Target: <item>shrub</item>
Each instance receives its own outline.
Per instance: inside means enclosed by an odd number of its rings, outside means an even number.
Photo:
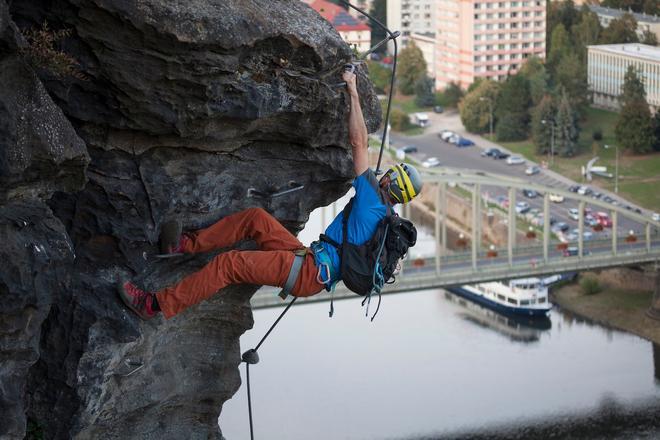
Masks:
[[[593,131],[592,137],[594,141],[601,141],[603,138],[603,132],[601,128],[599,127]]]
[[[597,278],[593,277],[584,277],[580,282],[580,286],[583,294],[587,295],[591,295],[601,292],[602,288]]]
[[[19,51],[26,61],[35,68],[41,68],[46,70],[58,77],[70,76],[82,80],[88,79],[85,76],[78,68],[79,63],[71,56],[59,50],[55,49],[55,43],[71,35],[71,30],[65,29],[54,31],[49,28],[48,24],[45,20],[41,29],[30,29],[22,33],[28,44]]]
[[[395,108],[391,110],[390,117],[390,124],[392,129],[396,131],[404,131],[412,127],[409,117],[406,113],[399,109]]]

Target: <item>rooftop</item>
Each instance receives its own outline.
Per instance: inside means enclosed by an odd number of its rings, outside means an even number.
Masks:
[[[339,31],[359,31],[370,30],[370,27],[349,14],[345,9],[340,6],[325,0],[316,0],[311,3],[310,6],[319,13],[322,17],[328,21]]]
[[[591,11],[599,15],[607,16],[613,18],[620,18],[623,14],[628,13],[634,16],[634,17],[637,22],[656,23],[660,23],[660,17],[656,15],[649,15],[641,13],[635,13],[630,10],[626,11],[626,10],[610,8],[601,6],[589,5]]]
[[[631,56],[656,62],[660,62],[660,47],[651,46],[638,43],[630,43],[626,44],[596,45],[588,46],[589,50],[595,49],[596,50],[604,51],[620,55]]]

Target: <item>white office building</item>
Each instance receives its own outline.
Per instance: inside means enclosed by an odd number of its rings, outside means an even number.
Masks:
[[[660,48],[636,43],[629,44],[597,45],[588,46],[588,77],[590,88],[593,93],[594,104],[601,107],[613,109],[619,109],[618,97],[621,93],[625,75],[629,66],[634,65],[645,86],[647,101],[653,112],[660,108]]]

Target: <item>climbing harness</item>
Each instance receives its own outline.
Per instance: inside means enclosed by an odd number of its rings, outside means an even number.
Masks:
[[[389,94],[379,155],[375,175],[383,174],[380,168],[389,125],[390,110],[394,87],[398,49],[396,38],[400,36],[400,31],[392,32],[381,22],[363,10],[354,6],[347,1],[339,0],[343,4],[357,11],[370,19],[386,32],[386,38],[378,43],[351,63],[345,65],[344,69],[351,72],[355,72],[355,65],[363,60],[381,46],[391,40],[394,44],[393,63]],[[253,422],[249,367],[259,362],[258,350],[279,322],[298,298],[294,297],[264,335],[255,348],[247,350],[242,356],[242,362],[246,362],[246,374],[250,435],[251,440],[254,440]],[[298,264],[302,265],[303,257],[297,255],[291,268],[285,286],[279,295],[284,299],[289,293],[295,283],[300,267],[293,269]],[[258,191],[253,188],[248,189],[248,197],[258,197],[271,198],[302,189],[302,185],[297,185],[290,181],[290,188],[281,190],[268,194]],[[380,275],[374,271],[374,279],[382,287],[383,277],[381,268]],[[327,280],[331,281],[330,267],[326,262]],[[380,306],[380,289],[378,289],[379,301],[375,316]],[[334,284],[330,284],[330,291],[334,291]],[[371,294],[364,299],[369,303]],[[339,83],[334,86],[345,86],[345,83]],[[332,317],[332,301],[330,315]],[[328,290],[328,283],[324,283],[326,287]],[[324,276],[319,272],[319,276]]]
[[[294,252],[295,254],[287,279],[283,288],[278,295],[284,300],[290,294],[294,287],[297,280],[306,255],[308,251],[305,249],[301,249]]]

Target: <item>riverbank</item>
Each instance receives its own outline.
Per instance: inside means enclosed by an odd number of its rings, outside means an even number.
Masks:
[[[579,281],[556,288],[551,291],[551,298],[554,303],[565,310],[605,326],[632,333],[660,345],[660,321],[650,318],[647,313],[653,299],[653,291],[645,289],[632,289],[621,286],[611,285],[605,285],[601,292],[589,295],[582,292]]]

